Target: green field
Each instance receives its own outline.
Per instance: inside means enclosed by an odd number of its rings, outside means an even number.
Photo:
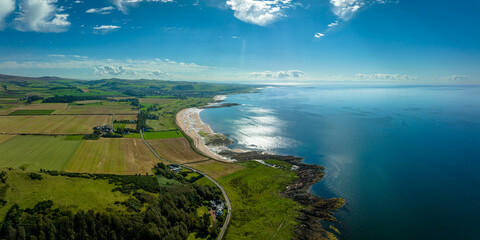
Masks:
[[[282,191],[297,177],[295,173],[290,171],[268,167],[253,161],[240,164],[246,167],[246,168],[224,177],[217,180],[224,187],[228,194],[233,207],[232,218],[225,239],[271,239],[275,234],[275,239],[291,239],[295,236],[293,230],[298,214],[297,209],[301,207],[291,199],[279,197],[279,193]]]
[[[6,200],[7,204],[0,208],[0,220],[3,220],[7,212],[15,202],[22,208],[32,207],[37,203],[41,201],[50,200],[54,201],[54,206],[63,209],[78,210],[82,209],[87,210],[91,209],[104,212],[107,207],[113,210],[123,210],[124,206],[114,205],[115,201],[123,201],[127,199],[128,195],[121,194],[120,192],[111,192],[117,186],[109,184],[107,180],[95,180],[80,178],[73,178],[62,176],[53,176],[42,174],[43,180],[33,180],[29,177],[27,172],[2,169],[3,171],[7,171],[7,182],[4,184],[0,182],[0,199]]]
[[[25,136],[16,136],[0,143],[0,150],[1,154],[0,161],[0,167],[9,167],[17,169],[24,168],[27,170],[37,171],[41,169],[54,170],[64,170],[80,145],[81,145],[82,141],[68,141],[65,136],[59,136],[55,137],[51,136]]]
[[[162,139],[179,138],[184,137],[183,135],[180,131],[176,130],[172,130],[172,131],[150,132],[144,132],[143,134],[145,139],[147,140]],[[124,135],[125,138],[141,138],[141,137],[140,133],[130,133],[132,134]]]
[[[183,137],[183,134],[179,131],[164,131],[160,132],[144,132],[144,138],[147,140],[159,139],[163,139],[176,138]]]
[[[161,105],[161,109],[152,113],[159,116],[159,120],[147,120],[147,125],[154,129],[154,131],[159,131],[177,129],[177,126],[175,122],[176,113],[183,109],[196,106],[203,106],[207,104],[212,99],[208,98],[191,98],[183,100],[178,100],[170,101],[166,103]]]
[[[8,114],[9,115],[48,115],[55,111],[56,110],[17,110],[15,111]]]

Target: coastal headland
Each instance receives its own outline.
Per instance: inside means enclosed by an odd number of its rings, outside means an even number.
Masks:
[[[345,202],[342,198],[326,199],[322,198],[310,193],[310,187],[314,184],[322,180],[324,173],[324,168],[320,166],[305,164],[300,157],[279,155],[258,151],[246,151],[227,148],[227,146],[232,143],[226,140],[223,146],[212,146],[209,142],[209,136],[219,135],[223,138],[228,138],[226,136],[214,132],[209,125],[203,122],[200,117],[200,112],[205,108],[230,107],[240,105],[233,103],[220,103],[226,98],[223,96],[214,98],[214,102],[204,107],[183,109],[176,116],[177,125],[192,139],[195,147],[198,151],[211,158],[219,161],[228,162],[235,162],[240,165],[244,166],[252,166],[251,162],[255,162],[255,166],[259,166],[270,168],[275,168],[286,172],[294,173],[294,177],[290,178],[289,182],[283,185],[278,193],[279,197],[293,200],[298,207],[293,226],[294,239],[337,239],[336,235],[322,227],[320,220],[335,222],[336,220],[333,212],[343,206]],[[242,204],[235,203],[235,197],[232,200],[233,209],[232,213],[235,222],[235,214],[240,214],[234,207]],[[230,189],[226,186],[227,194]],[[252,170],[248,167],[244,171]],[[278,227],[279,230],[282,226],[283,222]]]

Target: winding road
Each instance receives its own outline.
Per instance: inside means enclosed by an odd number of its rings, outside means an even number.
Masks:
[[[143,135],[143,131],[141,129],[140,133],[143,141],[154,154],[156,157],[163,161],[173,164],[175,164],[182,167],[193,171],[203,175],[213,182],[221,190],[226,202],[226,204],[228,208],[228,212],[225,221],[217,238],[217,240],[221,240],[223,237],[225,233],[231,218],[231,212],[232,210],[231,203],[226,192],[222,186],[215,180],[211,177],[204,173],[198,170],[191,167],[187,166],[167,160],[160,156],[151,146],[145,139]]]

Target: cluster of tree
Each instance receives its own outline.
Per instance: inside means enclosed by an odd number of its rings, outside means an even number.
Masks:
[[[45,103],[71,103],[76,101],[93,100],[104,100],[108,99],[106,97],[98,96],[74,96],[70,95],[60,96],[55,95],[54,97],[47,98],[42,101]]]
[[[42,100],[43,98],[43,97],[35,95],[30,95],[32,96],[26,96],[26,104],[29,104],[35,101]]]
[[[122,176],[103,174],[83,174],[41,170],[41,172],[53,175],[99,179],[107,179],[118,187],[112,191],[120,191],[131,196],[128,200],[116,203],[126,206],[129,212],[118,211],[96,212],[92,210],[86,211],[81,210],[75,213],[59,209],[55,209],[52,201],[43,201],[38,203],[32,208],[22,209],[16,204],[10,208],[4,220],[0,225],[0,235],[2,239],[123,239],[187,239],[191,232],[196,232],[201,238],[215,238],[223,221],[218,221],[212,225],[208,215],[198,216],[197,209],[205,202],[218,199],[222,196],[219,189],[214,187],[187,183],[165,187],[159,186],[156,176],[148,175]],[[179,180],[183,181],[182,176],[168,171],[168,167],[162,164],[158,164],[154,172],[172,178],[179,176]]]
[[[136,120],[114,120],[113,123],[124,123],[125,124],[136,123]]]
[[[123,136],[124,134],[131,133],[138,133],[140,132],[136,129],[128,128],[118,128],[114,131],[117,133],[122,135]]]
[[[130,102],[130,105],[138,107],[140,106],[140,102],[138,98],[129,98],[125,99],[120,99],[116,101],[121,102]]]
[[[31,179],[34,180],[42,180],[43,178],[44,177],[40,174],[31,172],[31,173],[28,174]]]
[[[83,136],[83,139],[88,140],[97,140],[102,136],[102,132],[98,130],[93,130],[95,131],[91,134],[87,134]]]
[[[146,121],[148,118],[149,113],[145,112],[147,111],[141,110],[137,117],[137,124],[136,129],[140,131],[140,130],[149,128],[148,127],[148,124],[147,126]]]
[[[194,212],[187,212],[182,204],[188,202],[181,200],[185,197],[181,195],[170,194],[168,199],[163,197],[150,203],[145,211],[141,213],[129,214],[114,212],[110,213],[106,212],[96,212],[92,210],[86,211],[81,210],[75,213],[58,209],[53,209],[50,203],[40,202],[33,208],[25,209],[21,209],[18,205],[14,205],[8,212],[3,223],[1,224],[0,235],[4,239],[14,240],[21,239],[48,239],[52,240],[83,239],[109,239],[113,240],[122,239],[170,239],[174,240],[186,239],[190,233],[195,231],[204,232],[203,226]]]
[[[0,182],[2,183],[6,183],[7,177],[6,173],[7,174],[5,171],[1,171],[3,172],[0,172]]]

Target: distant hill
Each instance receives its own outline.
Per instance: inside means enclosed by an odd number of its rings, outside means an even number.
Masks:
[[[0,74],[0,81],[5,82],[10,82],[29,81],[51,81],[68,80],[72,80],[74,79],[70,79],[55,77],[50,76],[38,77],[29,77],[17,76]]]

